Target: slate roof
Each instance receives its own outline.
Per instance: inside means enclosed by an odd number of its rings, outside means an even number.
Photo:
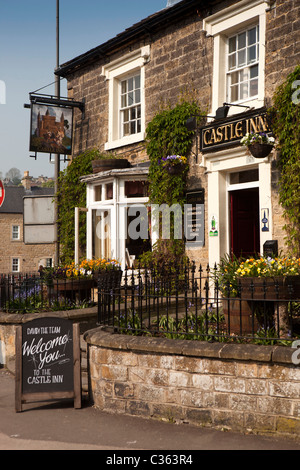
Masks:
[[[39,196],[54,195],[54,189],[50,188],[32,187],[31,190],[25,190],[25,188],[20,186],[5,186],[5,198],[3,203],[0,209],[0,213],[8,213],[23,214],[24,207],[23,200],[24,196]]]
[[[220,2],[220,0],[182,0],[151,15],[128,28],[113,38],[83,54],[80,55],[69,61],[62,64],[55,70],[55,74],[65,77],[79,69],[101,58],[105,57],[112,52],[133,41],[144,36],[147,37],[156,31],[176,21],[193,12],[196,14],[199,8],[205,8],[208,13],[212,4]]]

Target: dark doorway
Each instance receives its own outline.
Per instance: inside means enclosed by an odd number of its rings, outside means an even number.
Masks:
[[[231,253],[237,257],[252,257],[260,252],[259,219],[259,188],[253,188],[251,189],[239,190],[230,192],[230,206],[231,228]]]

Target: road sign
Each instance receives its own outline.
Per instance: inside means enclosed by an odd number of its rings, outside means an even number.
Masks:
[[[0,179],[0,207],[1,207],[4,201],[5,197],[5,191],[4,186],[2,181]]]

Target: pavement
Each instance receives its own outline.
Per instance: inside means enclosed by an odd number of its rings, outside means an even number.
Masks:
[[[176,424],[130,416],[104,413],[84,400],[81,409],[75,409],[72,400],[56,402],[31,403],[23,404],[21,413],[15,413],[15,381],[14,376],[8,369],[0,368],[0,450],[100,450],[105,458],[105,463],[113,463],[107,460],[123,455],[145,456],[140,462],[150,461],[150,456],[155,455],[159,452],[168,451],[175,455],[179,453],[190,453],[200,459],[198,451],[217,450],[300,450],[300,442],[273,437],[239,434],[198,427],[186,424]],[[128,463],[135,467],[139,465],[137,460]],[[152,457],[151,463],[155,465],[160,463]],[[115,463],[127,463],[123,460]]]

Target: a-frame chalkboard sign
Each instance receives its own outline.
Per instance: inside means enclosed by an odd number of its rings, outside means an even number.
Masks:
[[[65,399],[74,399],[74,408],[81,408],[81,377],[80,354],[80,340],[79,325],[59,317],[42,317],[25,323],[16,329],[16,364],[15,387],[15,412],[22,412],[22,403],[41,401]]]

